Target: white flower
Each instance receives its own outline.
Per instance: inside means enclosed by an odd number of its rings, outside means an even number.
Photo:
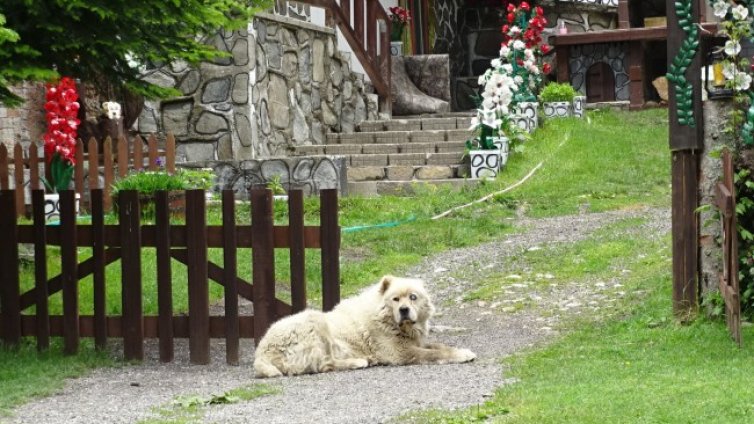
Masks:
[[[749,11],[747,7],[743,5],[739,5],[732,8],[732,15],[735,20],[740,20],[738,21],[744,20],[748,17]]]
[[[515,40],[513,44],[513,49],[516,50],[522,50],[525,48],[525,44],[523,41],[519,40]]]
[[[515,35],[521,32],[521,30],[517,25],[516,27],[515,25],[511,27],[509,31],[512,35]]]
[[[509,64],[504,64],[502,67],[503,72],[507,73],[505,74],[510,74],[513,72],[513,68],[511,64],[507,63]]]
[[[495,111],[484,111],[481,122],[485,125],[492,128],[499,128],[502,124],[502,120],[497,117]]]
[[[748,90],[751,85],[752,81],[752,77],[746,73],[740,72],[735,75],[733,82],[735,90],[739,91],[743,91]]]
[[[473,130],[477,128],[479,126],[480,122],[478,115],[471,118],[471,124],[468,130]],[[480,112],[479,110],[478,113]]]
[[[496,68],[500,67],[502,64],[501,60],[499,59],[495,59],[491,60],[491,67]]]
[[[738,71],[735,64],[731,62],[725,62],[723,65],[723,73],[724,77],[728,80],[732,80],[738,72]]]
[[[519,75],[518,75],[514,77],[514,82],[515,80],[516,84],[522,84],[523,82],[523,78]]]
[[[732,40],[728,40],[725,44],[724,49],[725,53],[729,56],[736,56],[740,53],[741,49],[741,44],[737,41]]]
[[[500,52],[500,57],[508,57],[508,56],[510,53],[510,48],[506,45],[507,46],[502,46]]]
[[[713,11],[714,15],[720,18],[724,18],[727,14],[729,5],[728,5],[727,1],[723,0],[717,0],[713,5]]]
[[[529,49],[525,49],[524,54],[525,58],[529,60],[533,59],[534,57],[534,55],[533,50]]]
[[[480,75],[478,79],[478,85],[483,85],[486,81],[486,75],[482,74],[484,75]]]

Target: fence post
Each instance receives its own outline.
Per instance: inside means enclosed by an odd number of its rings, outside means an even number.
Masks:
[[[91,229],[92,233],[93,281],[94,311],[94,330],[95,344],[96,348],[102,350],[106,348],[107,338],[106,301],[105,256],[105,239],[103,190],[100,188],[90,189],[90,207],[92,219]],[[97,152],[96,143],[90,142],[90,152]],[[90,173],[93,168],[90,166]]]
[[[35,142],[32,142],[28,149],[29,160],[30,176],[30,189],[33,190],[41,188],[40,184],[39,175],[39,167],[38,148]]]
[[[305,264],[305,244],[304,221],[303,192],[300,188],[288,191],[289,225],[290,265],[291,293],[291,300],[292,314],[306,309],[306,287]]]
[[[275,298],[274,243],[272,204],[272,192],[267,189],[251,189],[252,234],[253,299],[254,309],[254,337],[257,344],[276,317],[274,302]]]
[[[64,354],[77,354],[79,341],[79,315],[78,292],[77,257],[77,237],[75,203],[75,190],[61,190],[60,197],[61,218],[60,222],[61,254],[61,269],[63,297],[63,320]]]
[[[143,330],[141,251],[140,213],[138,191],[132,190],[125,190],[118,193],[119,224],[120,230],[122,290],[122,331],[124,347],[124,360],[142,360],[144,352],[143,343],[144,328]]]
[[[49,340],[50,334],[48,300],[49,293],[48,286],[47,261],[46,247],[47,249],[46,228],[46,219],[44,209],[44,190],[36,188],[32,189],[32,210],[34,230],[34,251],[35,273],[36,327],[37,345],[37,349],[41,351],[49,348]],[[36,158],[36,153],[32,153],[31,157]]]
[[[104,211],[111,211],[111,185],[114,181],[113,151],[112,150],[112,139],[108,136],[103,144],[103,157],[104,179],[104,201]]]
[[[320,207],[320,232],[321,250],[323,297],[323,311],[331,311],[340,300],[339,250],[340,246],[340,228],[338,222],[338,196],[337,189],[325,189],[320,191],[321,206]]]
[[[206,199],[204,190],[186,190],[186,236],[188,272],[189,308],[189,355],[191,364],[208,364],[210,360],[209,350],[210,346],[209,331],[209,300],[207,250],[207,234],[205,204]]]
[[[225,316],[226,356],[226,363],[233,365],[239,365],[239,330],[237,274],[237,239],[235,217],[235,199],[233,190],[222,190],[223,245],[224,258],[223,263],[224,272],[223,276],[224,284]]]
[[[158,315],[159,354],[161,362],[171,362],[174,357],[174,337],[172,319],[173,314],[172,293],[171,262],[170,249],[171,245],[170,234],[170,211],[168,203],[168,191],[158,191],[155,195],[155,218],[156,222],[155,241],[157,265]]]
[[[23,150],[20,144],[18,142],[14,148],[14,186],[16,189],[15,193],[16,197],[16,212],[19,217],[25,215],[25,202],[23,178],[24,174],[24,165]]]
[[[14,190],[2,189],[0,193],[0,217],[4,217],[0,222],[0,270],[0,311],[1,315],[0,324],[1,333],[6,344],[15,346],[20,342],[21,332],[21,319],[19,298],[20,296],[18,258],[18,231]]]
[[[4,144],[0,144],[0,189],[5,190],[9,189],[8,160],[8,154],[6,146]]]

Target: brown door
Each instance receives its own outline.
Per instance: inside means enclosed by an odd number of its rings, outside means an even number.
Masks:
[[[615,101],[615,80],[613,72],[611,68],[607,63],[599,62],[591,66],[587,72],[587,102],[591,103],[596,102],[600,102]]]

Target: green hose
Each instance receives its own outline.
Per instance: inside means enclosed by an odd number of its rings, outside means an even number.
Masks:
[[[412,215],[405,220],[399,221],[393,221],[379,224],[371,225],[366,225],[347,227],[342,228],[341,231],[343,233],[348,233],[366,230],[372,229],[383,228],[389,228],[394,227],[411,222],[416,221],[416,216]]]

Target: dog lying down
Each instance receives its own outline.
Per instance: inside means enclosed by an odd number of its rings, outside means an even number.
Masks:
[[[436,343],[428,343],[425,339],[428,333],[428,321],[434,312],[434,308],[421,280],[386,276],[377,284],[367,289],[358,296],[343,300],[332,311],[325,313],[313,310],[306,310],[278,321],[271,326],[257,347],[254,365],[256,378],[261,378],[363,368],[375,365],[440,364],[449,363],[461,363],[474,360],[477,356],[468,349],[459,349]]]

